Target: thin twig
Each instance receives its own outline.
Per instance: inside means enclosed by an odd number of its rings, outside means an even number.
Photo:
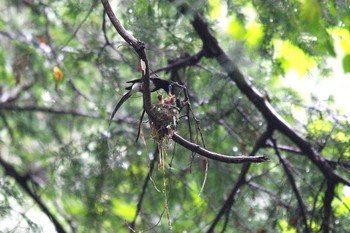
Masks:
[[[142,191],[138,200],[136,212],[133,220],[130,224],[130,229],[135,229],[135,226],[136,220],[141,210],[141,209],[145,194],[146,194],[146,189],[147,189],[150,178],[152,175],[159,153],[158,147],[156,147],[156,149],[154,153],[154,156],[150,164],[149,172],[145,178],[144,183],[142,187]],[[136,231],[131,231],[134,232]]]
[[[276,140],[274,138],[270,138],[270,139],[272,142],[273,143],[275,152],[279,159],[282,164],[283,167],[293,191],[297,199],[299,207],[300,212],[303,220],[305,231],[306,233],[311,232],[308,225],[307,221],[305,205],[304,206],[303,200],[297,187],[296,184],[295,180],[292,173],[289,168],[288,163],[288,161],[284,158],[282,156],[277,146]]]
[[[244,164],[242,168],[239,176],[228,197],[219,212],[216,216],[207,232],[208,233],[212,233],[217,225],[224,214],[230,210],[234,202],[234,199],[236,195],[238,190],[246,183],[246,177],[251,165],[250,163],[246,163],[248,164]],[[273,132],[273,128],[268,127],[267,129],[260,137],[256,142],[256,143],[252,151],[249,155],[254,156],[266,142]]]

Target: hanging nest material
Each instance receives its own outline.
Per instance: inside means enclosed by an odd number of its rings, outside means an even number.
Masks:
[[[177,125],[179,118],[179,110],[176,106],[172,105],[164,104],[161,103],[159,104],[152,105],[151,112],[152,110],[153,114],[157,116],[157,121],[155,122],[151,121],[151,134],[152,138],[158,142],[163,142],[167,143],[172,136],[175,131],[176,131]]]

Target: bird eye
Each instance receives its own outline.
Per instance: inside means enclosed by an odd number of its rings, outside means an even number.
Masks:
[[[170,85],[168,87],[170,91],[172,88],[172,84],[168,84]]]

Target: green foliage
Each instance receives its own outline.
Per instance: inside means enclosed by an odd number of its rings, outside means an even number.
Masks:
[[[73,226],[77,232],[131,232],[127,225],[133,222],[142,194],[143,199],[135,224],[135,231],[168,232],[171,224],[173,232],[204,232],[208,230],[236,183],[245,165],[221,163],[206,159],[172,143],[162,146],[165,157],[164,169],[154,151],[157,145],[153,142],[147,116],[143,121],[139,142],[135,143],[142,106],[142,94],[137,94],[126,102],[118,112],[109,129],[107,120],[112,110],[124,92],[127,81],[140,78],[139,59],[131,47],[124,42],[104,15],[99,1],[0,1],[3,12],[0,17],[0,157],[12,164],[21,175],[32,175],[34,166],[40,167],[38,177],[43,181],[37,185],[28,181],[32,189],[69,232]],[[342,79],[333,83],[340,86],[350,73],[350,18],[346,1],[216,1],[187,1],[192,8],[203,13],[219,43],[253,85],[294,131],[304,137],[344,178],[349,175],[350,142],[349,109],[338,105],[339,97],[346,98],[346,93],[328,93],[326,88],[319,88],[318,84],[341,75]],[[204,57],[197,65],[177,70],[181,82],[187,86],[194,116],[198,119],[205,146],[208,150],[230,155],[248,155],[268,124],[263,115],[226,75],[215,60]],[[226,227],[226,232],[303,232],[304,227],[300,215],[300,208],[284,169],[269,143],[257,153],[269,156],[269,162],[250,165],[244,185],[237,191],[232,208],[219,222],[216,231]],[[138,1],[110,1],[116,15],[126,29],[145,43],[151,70],[166,67],[170,59],[198,53],[203,44],[191,26],[192,12],[182,15],[178,8],[178,1]],[[323,220],[325,178],[318,168],[282,132],[275,132],[274,136],[281,147],[282,156],[287,160],[306,209],[311,231],[319,231]],[[15,180],[6,175],[2,165],[0,171],[0,217],[0,232],[22,227],[37,232],[48,232],[49,218],[44,223],[32,216],[42,212]],[[332,207],[331,224],[335,232],[349,232],[349,195],[343,185],[337,185]],[[185,117],[181,117],[178,126],[179,135],[202,145],[200,132],[193,117],[189,118],[192,129],[191,134]],[[55,81],[54,66],[62,72],[63,80]],[[4,103],[5,97],[19,89],[13,100]],[[159,72],[160,78],[169,79],[172,74]],[[154,159],[152,175],[148,176]],[[154,92],[153,102],[158,101]],[[106,20],[103,32],[103,16]]]

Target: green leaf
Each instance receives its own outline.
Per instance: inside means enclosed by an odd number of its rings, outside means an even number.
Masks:
[[[113,198],[112,201],[113,211],[115,214],[128,221],[132,221],[135,215],[136,211],[136,205],[133,203],[128,203],[123,200],[117,198]]]
[[[342,63],[343,67],[344,73],[350,73],[350,54],[346,54],[348,55],[344,56]]]

